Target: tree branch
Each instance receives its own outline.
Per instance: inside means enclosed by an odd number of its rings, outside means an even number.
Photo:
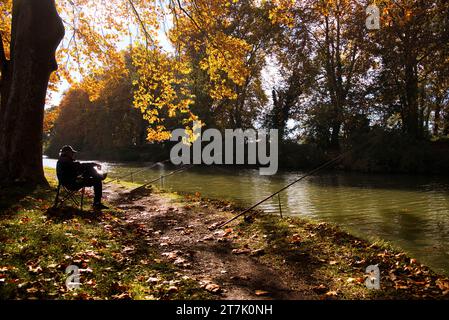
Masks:
[[[180,9],[194,24],[200,31],[200,32],[204,32],[200,26],[193,17],[193,16],[190,15],[188,11],[184,9],[180,1],[181,0],[177,0],[178,5]]]
[[[145,24],[141,18],[132,0],[128,0],[128,2],[130,5],[143,31],[145,36],[146,43],[147,49],[148,47],[148,40],[151,40],[152,45],[154,45],[154,41],[151,36],[148,32],[146,28]]]

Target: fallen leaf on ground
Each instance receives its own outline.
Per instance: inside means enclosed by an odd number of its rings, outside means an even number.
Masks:
[[[392,270],[391,272],[390,270],[389,274],[389,278],[393,281],[394,281],[398,278],[397,277]]]
[[[120,293],[122,294],[117,294],[112,296],[113,299],[121,300],[126,299],[131,299],[131,297],[129,293]]]
[[[269,294],[269,293],[268,291],[260,290],[256,290],[255,293],[256,296],[265,296]]]
[[[178,257],[178,251],[172,251],[170,252],[165,252],[161,254],[161,255],[166,257],[171,260],[177,259]]]
[[[179,257],[172,263],[175,265],[182,265],[186,263],[186,259]]]
[[[250,254],[252,256],[259,256],[265,254],[265,250],[263,249],[255,249],[257,250],[253,250]]]
[[[290,243],[295,244],[297,244],[301,242],[301,238],[300,238],[299,234],[296,234],[292,235],[290,239]]]
[[[166,290],[171,293],[177,292],[179,291],[178,287],[175,286],[171,286]]]
[[[28,288],[26,291],[28,292],[26,293],[32,293],[30,294],[38,292],[38,289],[33,287],[32,288]]]
[[[218,223],[215,223],[209,226],[208,228],[209,230],[213,230],[217,228],[217,226],[221,224],[221,222],[216,222]]]
[[[320,284],[320,285],[313,288],[316,292],[320,292],[325,293],[323,292],[327,291],[327,287],[323,284]]]
[[[29,267],[28,265],[28,271],[32,273],[38,273],[42,272],[42,270],[41,266],[34,267],[30,265]]]
[[[397,289],[406,290],[410,288],[406,285],[400,284],[395,284],[395,288]]]
[[[136,249],[132,246],[127,246],[129,247],[124,247],[122,251],[124,253],[131,252],[135,250]]]
[[[160,281],[160,279],[156,277],[151,277],[145,282],[152,283],[156,283]]]
[[[242,248],[238,249],[234,249],[233,248],[232,253],[237,255],[240,254],[247,254],[251,252],[251,250],[246,248]]]
[[[439,278],[436,282],[436,284],[440,289],[444,291],[449,290],[449,281],[440,279]]]
[[[32,220],[28,217],[26,216],[22,218],[21,217],[19,224],[25,224],[31,221]]]
[[[221,291],[221,290],[220,286],[214,283],[210,283],[205,286],[205,288],[206,290],[213,293],[217,293]]]

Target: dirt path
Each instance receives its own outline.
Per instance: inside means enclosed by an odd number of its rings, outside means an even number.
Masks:
[[[111,202],[118,208],[124,210],[126,222],[144,229],[149,233],[149,244],[159,252],[165,260],[178,266],[183,274],[198,282],[207,290],[216,294],[218,299],[313,299],[317,297],[311,288],[299,279],[291,277],[286,273],[280,274],[260,261],[257,257],[249,254],[236,254],[233,250],[238,246],[230,235],[223,230],[213,231],[209,230],[210,226],[224,219],[223,213],[204,205],[191,205],[171,200],[166,195],[155,193],[131,198],[115,187],[110,186],[105,192]]]

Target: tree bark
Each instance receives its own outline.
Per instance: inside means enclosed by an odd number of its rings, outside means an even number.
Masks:
[[[8,85],[10,81],[10,70],[9,66],[10,64],[6,57],[6,56],[3,44],[3,38],[1,34],[0,35],[0,69],[1,73],[0,86],[0,121],[3,117],[3,115],[5,108],[6,103],[8,96]]]
[[[45,98],[50,74],[57,69],[55,54],[56,49],[64,35],[64,27],[56,9],[54,0],[13,0],[12,28],[10,54],[6,73],[2,73],[2,82],[0,120],[0,181],[7,183],[46,184],[42,163],[42,139]]]

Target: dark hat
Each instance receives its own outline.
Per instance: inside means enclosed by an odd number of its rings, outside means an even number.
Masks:
[[[60,151],[61,154],[69,152],[77,153],[79,151],[74,150],[70,145],[66,145],[62,147]]]

